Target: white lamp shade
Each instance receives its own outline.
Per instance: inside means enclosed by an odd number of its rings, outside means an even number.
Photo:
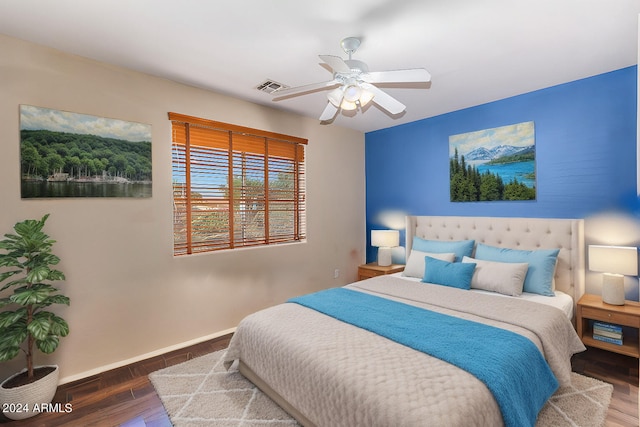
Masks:
[[[589,263],[589,270],[593,271],[633,276],[638,275],[638,255],[636,247],[609,246],[595,245],[589,245],[588,249]]]
[[[361,97],[360,95],[359,102],[360,106],[363,107],[367,105],[374,97],[373,93],[366,90],[362,90]]]
[[[359,100],[359,99],[361,95],[362,91],[359,86],[355,85],[348,85],[344,90],[344,99],[350,102],[354,103]]]
[[[390,247],[388,248],[399,246],[399,230],[371,230],[371,245],[377,247]]]
[[[356,110],[357,108],[357,104],[354,102],[349,101],[345,98],[344,98],[341,103],[340,106],[341,109],[349,111]]]

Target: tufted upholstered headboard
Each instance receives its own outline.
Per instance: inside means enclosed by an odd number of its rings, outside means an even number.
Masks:
[[[532,218],[433,216],[406,216],[406,255],[410,254],[413,236],[417,236],[424,239],[449,241],[474,239],[477,243],[482,243],[493,246],[527,250],[560,248],[555,276],[555,288],[573,297],[575,304],[585,291],[584,221],[580,219],[554,219]]]

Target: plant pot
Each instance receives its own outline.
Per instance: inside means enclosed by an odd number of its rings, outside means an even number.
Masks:
[[[57,389],[59,377],[59,370],[57,365],[44,366],[36,367],[36,369],[43,367],[52,367],[54,370],[42,378],[32,383],[12,388],[6,388],[3,386],[13,378],[25,372],[25,369],[8,378],[0,384],[0,402],[2,413],[8,418],[14,420],[19,420],[31,417],[43,412],[42,408],[44,404],[46,410],[48,404],[52,402],[54,396]]]

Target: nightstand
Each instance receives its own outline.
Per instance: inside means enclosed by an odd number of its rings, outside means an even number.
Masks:
[[[378,276],[391,274],[403,271],[406,265],[398,264],[394,264],[387,266],[379,266],[376,261],[373,263],[363,264],[358,267],[358,280],[362,280]]]
[[[640,354],[638,335],[638,331],[640,331],[640,303],[632,301],[626,301],[624,306],[620,306],[607,304],[603,302],[601,296],[597,295],[586,294],[581,297],[577,304],[576,325],[578,334],[584,344],[593,347],[599,348],[617,353],[639,358]],[[618,345],[600,341],[593,338],[592,320],[601,321],[618,325],[632,329],[631,334],[624,334],[623,345]]]

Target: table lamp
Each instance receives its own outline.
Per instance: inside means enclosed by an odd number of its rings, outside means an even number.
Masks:
[[[635,276],[638,274],[638,256],[636,247],[589,245],[588,249],[589,263],[589,270],[599,272],[604,272],[603,277],[602,296],[603,302],[614,305],[625,305],[624,275]]]
[[[392,264],[392,253],[391,248],[399,246],[399,230],[371,230],[371,245],[378,248],[378,254],[377,261],[379,266],[388,266]]]

